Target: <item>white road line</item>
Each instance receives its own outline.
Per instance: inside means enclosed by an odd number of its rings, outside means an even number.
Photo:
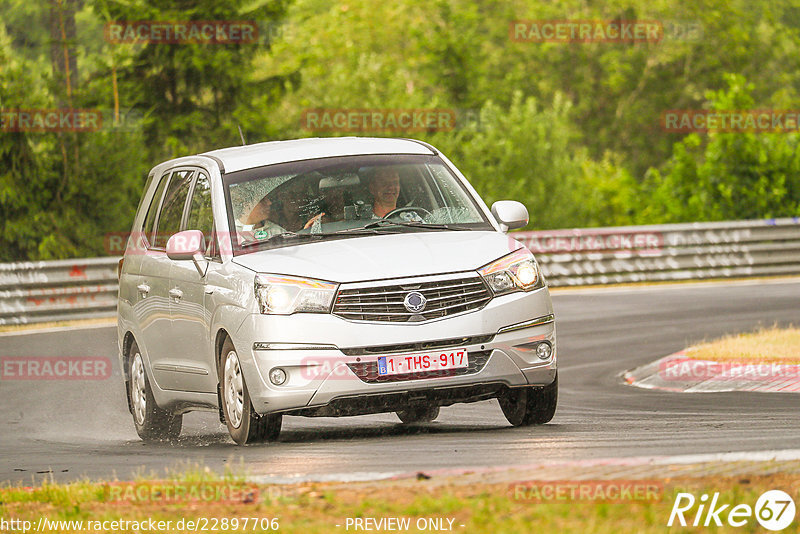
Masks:
[[[758,461],[785,461],[800,460],[800,449],[788,449],[786,450],[756,451],[750,452],[738,452],[718,453],[655,457],[653,463],[660,464],[685,464],[696,463],[719,462]]]
[[[733,286],[774,285],[789,284],[800,284],[800,277],[792,277],[773,279],[761,279],[757,278],[749,279],[707,281],[660,282],[662,281],[623,284],[610,284],[606,286],[583,287],[577,286],[562,286],[549,288],[552,295],[567,294],[596,293],[625,293],[674,289],[688,289]]]
[[[515,472],[546,467],[587,467],[618,466],[625,467],[651,465],[683,465],[713,463],[743,462],[784,461],[800,460],[800,449],[788,449],[786,450],[752,451],[694,454],[667,456],[649,456],[609,458],[582,460],[556,460],[524,465],[495,466],[471,468],[421,469],[428,475],[436,477],[441,476],[452,476],[487,473]],[[417,476],[418,471],[412,472],[367,472],[333,473],[307,476],[303,475],[286,476],[266,475],[249,476],[247,481],[263,484],[291,484],[301,482],[365,482],[392,479],[405,479]]]
[[[293,484],[301,482],[364,482],[388,479],[405,475],[405,472],[351,472],[349,473],[334,473],[314,475],[306,475],[300,474],[283,476],[277,475],[257,475],[246,477],[249,482],[261,484]]]
[[[544,462],[527,466],[509,466],[509,469],[516,469],[541,466],[577,466],[584,467],[608,465],[619,465],[623,466],[636,465],[674,465],[728,462],[755,461],[789,461],[800,460],[800,449],[787,449],[785,450],[750,451],[718,453],[708,453],[666,456],[646,456],[563,461]]]
[[[23,335],[36,334],[51,333],[82,330],[99,329],[116,327],[116,319],[114,318],[105,323],[84,325],[79,324],[36,329],[29,329],[14,331],[0,332],[0,337],[20,336]]]

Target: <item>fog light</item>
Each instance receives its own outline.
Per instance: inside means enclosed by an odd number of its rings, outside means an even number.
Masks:
[[[287,377],[286,373],[283,369],[279,368],[273,368],[269,374],[270,381],[275,385],[281,385],[286,382]]]
[[[536,352],[538,357],[543,360],[547,360],[551,358],[552,352],[552,348],[550,344],[545,342],[539,344],[536,348]]]

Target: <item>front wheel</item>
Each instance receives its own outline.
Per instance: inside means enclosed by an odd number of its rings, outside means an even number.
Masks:
[[[145,441],[163,441],[176,439],[180,434],[182,426],[182,415],[175,415],[158,407],[153,396],[151,384],[146,372],[142,356],[135,341],[131,347],[128,360],[129,364],[129,375],[130,379],[128,388],[129,402],[136,430],[141,439]]]
[[[242,372],[239,358],[230,339],[226,339],[223,347],[220,365],[221,387],[221,401],[227,427],[232,438],[239,445],[275,440],[280,432],[282,421],[282,415],[274,414],[261,416],[254,410]]]
[[[398,410],[396,414],[402,423],[406,424],[426,422],[430,422],[434,420],[438,417],[440,410],[440,406],[414,406],[402,410]]]
[[[548,423],[553,417],[556,410],[558,394],[558,376],[556,375],[554,381],[546,386],[522,387],[510,389],[498,398],[500,406],[508,422],[514,426],[525,426]]]

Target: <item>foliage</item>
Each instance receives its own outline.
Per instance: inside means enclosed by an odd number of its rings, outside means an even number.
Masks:
[[[161,0],[63,0],[48,2],[0,1],[0,109],[69,107],[105,110],[108,128],[91,133],[0,132],[0,261],[102,255],[104,234],[129,229],[147,169],[166,159],[239,143],[238,125],[250,142],[321,135],[376,135],[416,137],[433,143],[454,161],[489,203],[507,197],[527,204],[534,228],[570,227],[788,216],[800,215],[798,133],[666,133],[659,124],[663,111],[674,109],[800,109],[800,3],[796,0],[708,0],[677,4],[669,0],[532,3],[526,0],[404,0],[397,2],[310,0]],[[263,34],[256,44],[114,44],[103,39],[103,24],[121,20],[256,20]],[[562,20],[657,20],[665,24],[665,38],[656,43],[518,43],[508,37],[511,20]],[[456,128],[441,131],[317,132],[306,129],[300,119],[309,108],[452,109],[461,117]],[[113,120],[115,108],[135,111],[135,121],[120,128]]]
[[[4,132],[0,139],[0,206],[2,216],[0,234],[0,260],[51,259],[104,254],[104,234],[128,230],[147,168],[141,157],[144,146],[140,135],[135,131],[107,128],[97,132],[67,132],[53,133],[31,132]],[[0,26],[0,59],[6,67],[0,74],[0,109],[55,109],[64,94],[57,90],[33,92],[26,89],[36,87],[36,69],[30,68],[31,60],[15,60],[11,54],[10,40]],[[98,107],[93,84],[89,83],[84,90],[72,94],[71,101],[74,108],[93,109]]]
[[[616,197],[632,190],[629,176],[615,165],[610,155],[600,163],[589,159],[586,149],[574,145],[578,134],[571,120],[571,103],[558,93],[551,104],[541,107],[533,96],[524,98],[521,92],[516,92],[508,110],[490,100],[481,109],[476,121],[468,123],[454,135],[436,134],[429,139],[455,162],[489,203],[506,198],[518,199],[528,207],[534,226],[540,228],[554,228],[597,224],[612,225],[626,223],[625,209]]]
[[[800,215],[800,136],[796,133],[741,133],[710,133],[706,142],[699,134],[691,134],[675,145],[672,156],[662,171],[652,170],[646,185],[650,190],[650,201],[638,217],[644,222],[678,222],[783,217]],[[750,94],[755,87],[739,76],[728,76],[729,90],[707,93],[712,109],[719,110],[754,109],[754,101]]]

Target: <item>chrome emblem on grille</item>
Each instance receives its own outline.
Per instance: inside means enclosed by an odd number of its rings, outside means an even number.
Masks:
[[[414,291],[409,293],[405,296],[403,304],[408,311],[414,313],[418,313],[424,310],[426,306],[427,300],[424,295],[418,292]]]

